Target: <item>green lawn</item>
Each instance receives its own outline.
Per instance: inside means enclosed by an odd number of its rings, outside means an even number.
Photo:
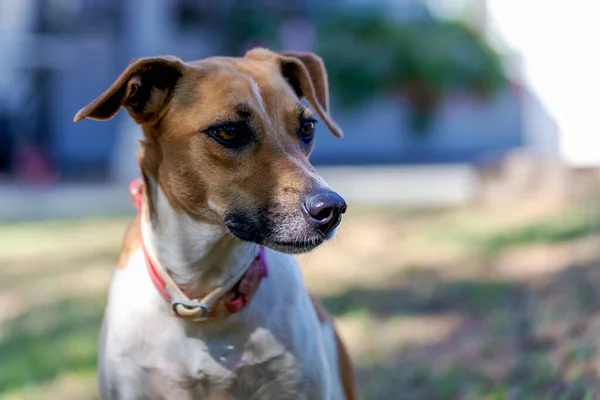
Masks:
[[[326,303],[354,357],[363,399],[526,399],[595,399],[600,397],[600,231],[600,218],[589,205],[567,209],[526,207],[498,210],[460,209],[407,209],[352,207],[336,239],[311,254],[300,257],[308,287]],[[0,400],[35,399],[94,399],[97,332],[104,305],[106,291],[127,219],[108,219],[0,225]]]

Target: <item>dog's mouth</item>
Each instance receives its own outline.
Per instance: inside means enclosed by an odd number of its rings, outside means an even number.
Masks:
[[[317,237],[302,241],[279,242],[275,241],[269,243],[268,247],[280,252],[284,253],[293,254],[299,254],[311,251],[323,243],[326,239],[322,237]]]
[[[229,231],[233,236],[243,241],[253,242],[258,244],[262,244],[258,239],[258,235],[255,234],[247,230],[241,229],[236,227],[231,224],[226,224]]]
[[[256,243],[283,253],[294,254],[299,254],[311,251],[320,245],[332,236],[334,234],[325,236],[319,234],[307,235],[301,239],[289,240],[279,240],[273,237],[270,234],[262,235],[251,230],[240,228],[234,224],[228,223],[226,225],[230,233],[235,237],[243,241]]]

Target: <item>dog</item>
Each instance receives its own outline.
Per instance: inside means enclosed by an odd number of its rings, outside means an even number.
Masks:
[[[346,209],[346,201],[331,189],[308,161],[314,142],[316,115],[335,136],[342,137],[342,131],[330,116],[327,74],[321,57],[309,52],[278,52],[256,47],[241,57],[213,57],[188,63],[172,56],[135,59],[104,93],[76,113],[75,122],[85,119],[109,120],[123,107],[143,131],[138,158],[142,179],[131,184],[131,196],[139,211],[125,234],[122,250],[111,283],[99,339],[98,384],[101,400],[166,399],[276,399],[355,400],[357,396],[352,363],[331,319],[320,304],[308,293],[293,254],[310,251],[334,235]]]

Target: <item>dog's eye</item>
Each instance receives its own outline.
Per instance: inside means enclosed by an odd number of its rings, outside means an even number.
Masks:
[[[214,135],[218,137],[220,139],[224,141],[232,141],[236,138],[237,134],[237,131],[235,127],[231,126],[223,126],[225,127],[216,128],[218,129],[214,130]]]
[[[233,122],[212,126],[203,132],[207,134],[219,143],[230,148],[234,148],[242,146],[248,143],[252,138],[252,129],[244,122]]]
[[[307,121],[302,121],[300,126],[299,133],[300,139],[306,143],[308,143],[313,138],[315,129],[315,122],[317,121],[311,120],[305,120]]]

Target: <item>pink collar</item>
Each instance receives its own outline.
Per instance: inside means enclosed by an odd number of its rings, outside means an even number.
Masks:
[[[262,279],[268,277],[268,270],[265,257],[264,247],[260,246],[258,254],[249,266],[238,272],[225,282],[200,300],[190,299],[185,293],[172,279],[165,268],[159,263],[151,249],[144,239],[143,224],[143,216],[144,201],[143,197],[144,183],[139,178],[132,181],[130,185],[130,193],[135,204],[140,218],[140,228],[142,232],[142,248],[147,269],[152,282],[164,300],[169,303],[174,314],[179,317],[196,321],[201,321],[210,318],[221,318],[238,312],[246,307],[257,290]]]

